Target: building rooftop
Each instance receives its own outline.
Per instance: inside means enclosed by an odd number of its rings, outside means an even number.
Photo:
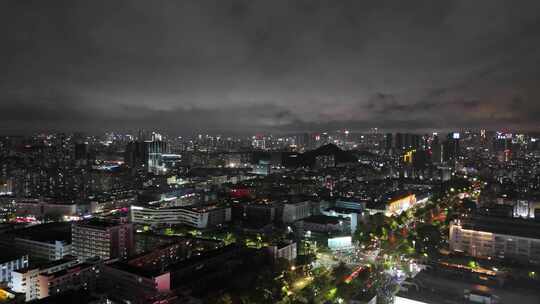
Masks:
[[[166,206],[160,205],[142,204],[138,204],[132,206],[136,206],[150,209],[161,210],[186,210],[195,212],[199,213],[203,213],[218,209],[225,208],[226,207],[214,204],[210,205],[190,206]]]
[[[199,255],[196,255],[184,260],[178,262],[169,266],[168,269],[163,269],[158,266],[152,268],[144,267],[139,267],[129,264],[125,262],[118,262],[108,265],[111,267],[127,272],[139,275],[140,276],[148,278],[156,277],[164,273],[180,269],[200,263],[213,258],[230,252],[239,250],[239,247],[233,244],[227,246],[221,247],[217,249],[212,250],[203,252]]]
[[[41,299],[35,300],[31,303],[40,304],[68,304],[77,303],[81,304],[92,303],[99,303],[99,298],[92,295],[88,291],[84,290],[70,290],[65,292]]]
[[[388,199],[388,203],[402,199],[403,199],[415,194],[413,192],[406,190],[398,190],[398,191],[391,193],[384,197]]]
[[[40,269],[45,269],[50,268],[64,264],[76,261],[76,257],[70,255],[66,255],[61,259],[52,261],[48,261],[43,263],[35,264],[28,267],[16,270],[14,270],[14,272],[23,273],[25,273],[31,270]]]
[[[331,224],[335,225],[339,224],[340,221],[344,220],[344,219],[337,217],[328,216],[322,215],[314,215],[307,218],[303,219],[303,221],[312,223],[321,224]]]
[[[71,223],[67,222],[57,222],[53,223],[50,223],[32,226],[22,229],[17,230],[10,233],[18,238],[26,239],[35,241],[40,242],[49,243],[53,243],[56,241],[60,241],[68,243],[71,243]]]
[[[92,219],[90,220],[82,221],[78,222],[74,222],[75,226],[92,228],[95,229],[105,229],[118,226],[123,224],[122,222],[116,221],[97,219]]]
[[[0,264],[11,261],[16,260],[23,256],[25,255],[21,253],[14,250],[10,248],[1,248],[0,246]]]
[[[17,200],[17,204],[39,204],[58,205],[64,205],[69,206],[76,205],[76,202],[70,200],[66,201],[62,201],[54,200],[49,198],[41,199],[37,199],[28,198],[28,199]]]
[[[326,211],[335,211],[336,213],[347,214],[355,213],[356,214],[364,212],[362,211],[357,209],[349,208],[337,207],[334,207],[326,209]]]
[[[291,241],[280,241],[273,244],[273,246],[275,246],[279,249],[281,249],[287,247],[291,245],[295,246],[296,244],[295,242]]]
[[[66,269],[59,270],[59,271],[47,274],[40,274],[49,278],[58,278],[67,275],[67,274],[76,273],[88,268],[89,268],[95,265],[88,263],[82,263],[70,267]]]
[[[463,229],[489,232],[499,234],[540,239],[540,222],[528,219],[482,216],[477,215],[469,219],[464,219],[460,221]]]

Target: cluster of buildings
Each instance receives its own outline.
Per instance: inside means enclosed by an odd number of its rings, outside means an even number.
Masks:
[[[211,286],[234,280],[232,274],[253,269],[244,265],[264,265],[282,258],[293,263],[302,250],[296,245],[304,240],[314,240],[319,245],[340,252],[353,249],[352,237],[359,226],[373,214],[396,215],[425,202],[447,181],[457,176],[477,177],[485,186],[474,211],[450,224],[449,250],[454,253],[476,258],[511,260],[526,264],[539,264],[538,223],[540,216],[540,141],[533,135],[480,131],[451,132],[447,134],[384,133],[374,129],[362,133],[348,131],[231,137],[204,135],[173,137],[142,131],[135,135],[108,133],[102,137],[43,133],[32,137],[0,137],[0,242],[3,252],[0,281],[14,298],[32,301],[84,294],[96,301],[143,303],[198,303]],[[240,237],[236,242],[224,242],[219,234],[224,231],[235,236],[255,236],[261,240],[251,247]],[[189,231],[191,236],[165,236],[176,231]]]

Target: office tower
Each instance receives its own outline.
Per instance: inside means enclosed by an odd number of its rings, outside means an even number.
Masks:
[[[155,174],[159,174],[163,172],[162,157],[167,151],[167,142],[156,139],[157,140],[147,141],[136,141],[128,143],[124,153],[125,163],[131,168],[147,168],[147,171]]]

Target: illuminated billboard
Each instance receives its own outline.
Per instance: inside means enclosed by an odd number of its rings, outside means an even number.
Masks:
[[[328,241],[328,247],[332,250],[336,250],[348,248],[352,247],[352,237],[350,236],[344,236],[346,237],[341,237],[329,238]]]
[[[415,153],[416,153],[416,150],[412,150],[408,151],[404,154],[403,159],[404,163],[409,163],[409,164],[413,162],[413,158]]]
[[[413,206],[416,202],[416,196],[413,194],[409,194],[409,195],[390,201],[387,206],[386,210],[386,214],[388,215],[392,215],[399,214]]]

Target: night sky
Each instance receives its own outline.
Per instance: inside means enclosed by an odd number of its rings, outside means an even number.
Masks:
[[[139,128],[153,128],[180,134],[196,132],[227,133],[318,131],[346,128],[361,131],[373,127],[389,130],[445,130],[469,127],[540,130],[540,1],[463,0],[459,1],[318,1],[314,0],[292,1],[227,1],[182,0],[108,1],[2,0],[0,4],[0,132],[73,131],[135,130]]]

